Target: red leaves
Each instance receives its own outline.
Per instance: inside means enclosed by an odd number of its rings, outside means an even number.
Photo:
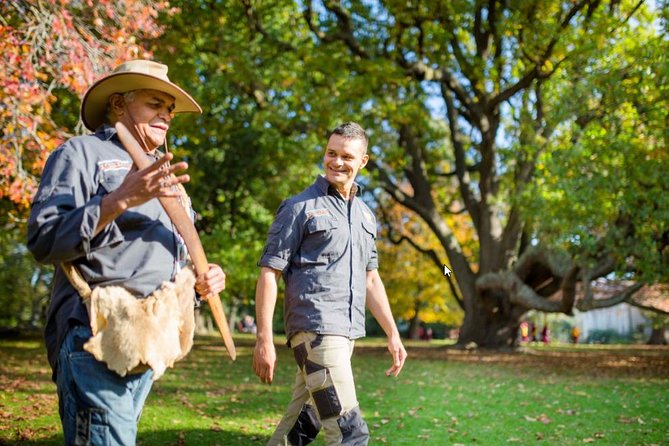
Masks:
[[[48,154],[66,138],[73,129],[59,128],[52,118],[52,106],[56,101],[54,89],[66,90],[78,99],[93,81],[121,61],[141,57],[150,57],[150,52],[139,43],[158,37],[163,31],[156,21],[158,12],[169,9],[168,2],[100,0],[81,3],[68,0],[49,0],[26,8],[15,2],[0,2],[0,13],[12,26],[0,25],[0,142],[0,200],[9,200],[13,205],[10,218],[21,219],[25,217],[40,174]]]

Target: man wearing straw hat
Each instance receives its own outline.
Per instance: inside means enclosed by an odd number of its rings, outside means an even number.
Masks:
[[[64,273],[61,264],[73,264],[91,288],[119,285],[136,297],[146,297],[166,282],[172,281],[185,264],[187,255],[183,242],[156,197],[178,197],[190,210],[190,205],[181,185],[190,180],[187,174],[176,174],[188,168],[184,161],[170,165],[171,153],[163,154],[157,149],[165,144],[167,132],[174,114],[183,112],[200,113],[201,109],[195,100],[167,78],[167,66],[149,60],[134,60],[122,64],[90,87],[82,100],[81,117],[86,127],[95,133],[71,138],[52,153],[45,166],[39,188],[33,201],[28,230],[28,247],[38,261],[57,265],[45,331],[47,351],[59,397],[59,410],[64,432],[65,444],[110,445],[132,445],[136,443],[137,423],[152,384],[152,369],[120,376],[85,350],[84,345],[92,335],[87,307]],[[119,121],[127,127],[153,162],[150,166],[141,170],[134,169],[132,159],[119,140],[114,125]],[[202,296],[219,293],[225,286],[225,275],[218,265],[210,265],[209,271],[196,277],[195,290]]]

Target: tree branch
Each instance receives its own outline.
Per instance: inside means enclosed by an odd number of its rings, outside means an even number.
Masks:
[[[281,40],[267,31],[262,24],[259,16],[252,4],[252,0],[242,0],[242,4],[245,10],[248,22],[251,28],[263,36],[263,37],[277,45],[280,50],[284,52],[292,52],[297,51],[295,47],[289,43]]]
[[[479,277],[476,281],[476,288],[479,293],[483,293],[487,291],[504,290],[508,296],[511,303],[525,307],[547,312],[560,312],[562,308],[562,302],[548,300],[534,291],[531,287],[526,284],[512,271],[487,273]]]
[[[355,54],[364,59],[369,59],[370,55],[359,43],[354,35],[350,13],[342,8],[339,3],[329,0],[325,0],[323,3],[326,9],[334,13],[337,19],[337,24],[338,28],[336,32],[326,33],[318,29],[313,19],[313,14],[310,1],[305,2],[305,8],[303,15],[311,31],[324,43],[331,43],[337,41],[341,41]]]
[[[629,299],[646,284],[642,283],[635,283],[624,290],[606,299],[592,299],[579,301],[575,307],[580,311],[587,311],[597,309],[610,307],[629,300]],[[588,288],[590,289],[589,283]]]
[[[442,88],[442,95],[445,101],[447,114],[447,121],[449,126],[451,141],[453,145],[455,157],[455,170],[458,180],[459,189],[465,205],[472,219],[475,228],[480,232],[480,211],[479,204],[472,192],[470,182],[469,169],[466,163],[464,146],[461,138],[461,134],[457,126],[458,118],[458,114],[451,97],[450,93]]]
[[[548,77],[555,72],[555,68],[547,73],[542,73],[542,67],[550,58],[562,32],[569,26],[569,22],[574,18],[579,11],[583,9],[586,5],[590,4],[592,0],[582,0],[573,6],[561,21],[559,30],[553,38],[551,39],[543,53],[534,62],[534,66],[514,84],[510,86],[491,99],[488,105],[489,109],[494,109],[501,103],[509,99],[522,90],[528,87],[536,79],[540,77],[544,78]],[[564,58],[558,63],[564,62]]]

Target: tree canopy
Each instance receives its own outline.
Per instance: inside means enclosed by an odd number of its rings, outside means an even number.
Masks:
[[[136,56],[144,43],[156,59],[168,62],[171,77],[193,94],[206,110],[198,119],[174,120],[172,143],[176,155],[189,159],[193,179],[188,188],[201,215],[199,222],[210,256],[229,272],[228,293],[242,303],[251,304],[257,260],[270,220],[280,201],[310,183],[318,172],[327,130],[342,121],[356,120],[369,130],[371,161],[361,180],[367,191],[366,199],[384,220],[388,238],[403,244],[388,247],[387,264],[406,262],[409,243],[433,271],[405,285],[427,288],[458,303],[465,316],[459,342],[494,347],[514,344],[520,319],[529,309],[567,313],[628,301],[641,287],[669,280],[669,235],[667,122],[668,48],[667,8],[639,0],[526,1],[478,0],[403,2],[388,0],[225,2],[196,0],[161,3],[147,24],[116,20],[117,28],[97,27],[115,2],[105,2],[85,14],[71,14],[85,8],[75,1],[58,10],[48,1],[42,7],[56,17],[77,17],[76,39],[91,31],[115,61],[130,53],[112,53],[114,29],[136,45]],[[50,137],[75,122],[76,89],[55,78],[67,63],[45,60],[47,80],[35,81],[37,86],[58,85],[51,97],[59,108],[27,108],[24,113],[46,117],[34,127]],[[1,177],[11,179],[0,201],[6,207],[12,190],[26,203],[33,180],[16,183],[15,178],[34,178],[51,145],[31,156],[28,131],[4,136],[21,150],[3,150],[3,156],[15,162]],[[33,15],[21,1],[1,6],[12,13],[2,29],[26,39]],[[631,285],[605,300],[593,298],[592,286],[598,278],[627,280]],[[79,65],[84,73],[110,64]],[[452,278],[440,274],[444,263],[453,270]],[[18,104],[7,116],[20,116]],[[12,198],[12,209],[18,209],[21,200]]]

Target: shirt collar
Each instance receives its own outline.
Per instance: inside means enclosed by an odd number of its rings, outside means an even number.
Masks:
[[[330,184],[327,180],[323,175],[319,175],[316,180],[316,185],[323,195],[328,195],[331,190],[333,194],[337,190],[332,186]],[[354,182],[352,188],[354,193],[353,195],[358,197],[362,195],[362,191],[363,187],[358,183]]]
[[[112,139],[117,133],[116,128],[110,124],[104,123],[97,128],[94,134],[100,138],[100,139],[108,141]]]

